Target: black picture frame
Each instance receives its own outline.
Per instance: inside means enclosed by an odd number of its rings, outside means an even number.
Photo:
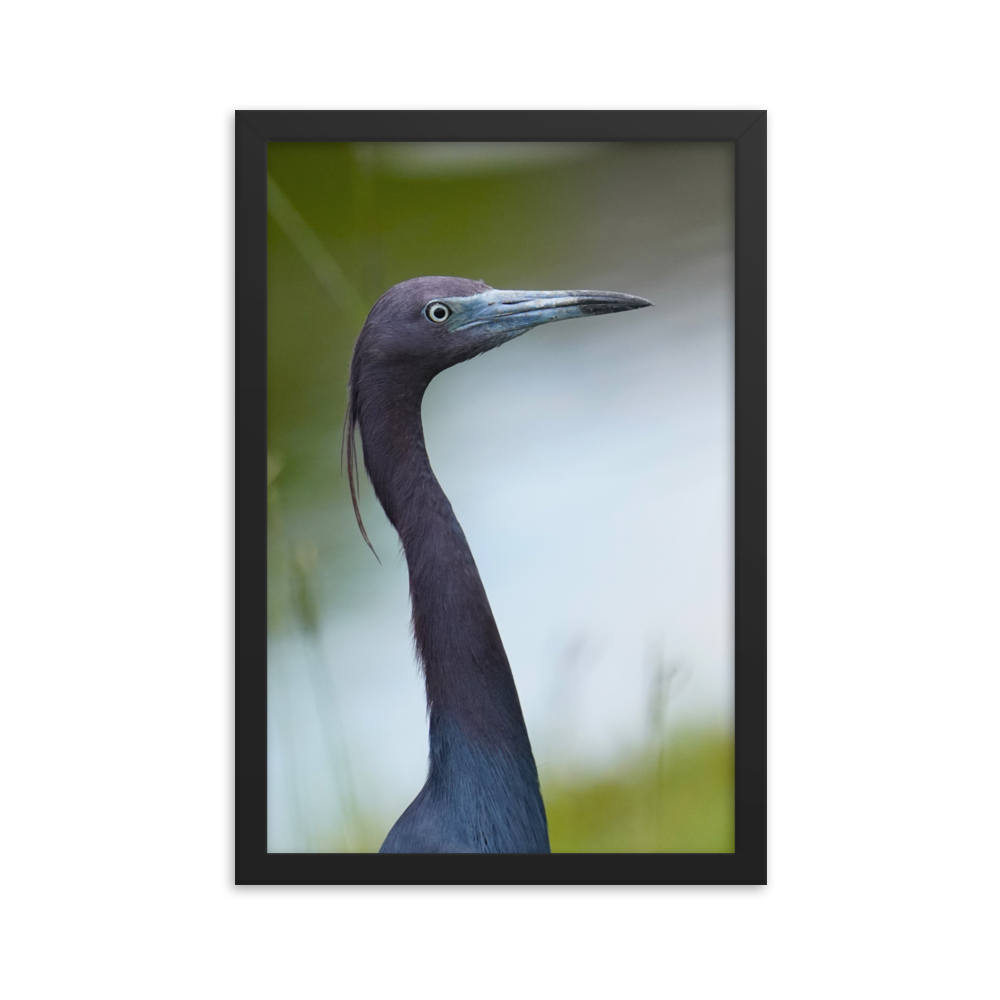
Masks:
[[[235,117],[236,161],[236,613],[235,880],[237,884],[766,884],[766,113],[761,111],[470,112],[238,111]],[[266,669],[266,283],[267,143],[273,141],[715,141],[736,143],[735,397],[735,850],[732,854],[456,855],[268,854],[266,834]]]

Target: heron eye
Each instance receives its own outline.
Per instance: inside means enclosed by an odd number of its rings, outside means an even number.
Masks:
[[[444,323],[452,313],[451,309],[443,303],[439,302],[432,302],[425,308],[425,315],[433,322],[437,324]]]

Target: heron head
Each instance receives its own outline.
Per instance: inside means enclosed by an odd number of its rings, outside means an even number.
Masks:
[[[644,298],[613,292],[578,290],[548,291],[505,290],[492,288],[481,281],[450,277],[419,277],[396,285],[387,291],[372,308],[358,341],[356,353],[361,349],[371,360],[406,366],[425,378],[496,347],[540,325],[555,321],[643,308],[653,304]]]

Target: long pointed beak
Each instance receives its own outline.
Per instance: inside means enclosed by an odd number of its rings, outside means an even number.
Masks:
[[[456,331],[465,331],[497,344],[518,336],[538,325],[556,321],[639,309],[654,305],[651,301],[637,296],[614,292],[581,290],[543,291],[524,291],[492,289],[472,296],[445,300],[454,313],[448,325]]]

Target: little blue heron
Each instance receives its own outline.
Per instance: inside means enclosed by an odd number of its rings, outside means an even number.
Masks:
[[[637,296],[597,291],[508,291],[494,289],[482,282],[452,277],[418,277],[393,286],[374,305],[355,343],[350,369],[345,438],[348,474],[354,508],[363,537],[371,546],[359,511],[355,430],[360,428],[365,466],[377,497],[401,539],[409,571],[413,634],[424,676],[429,717],[430,760],[427,782],[387,835],[380,853],[497,852],[549,852],[547,823],[536,768],[511,669],[479,573],[462,530],[427,458],[421,419],[421,401],[430,381],[439,373],[548,322],[642,308],[653,303]]]

